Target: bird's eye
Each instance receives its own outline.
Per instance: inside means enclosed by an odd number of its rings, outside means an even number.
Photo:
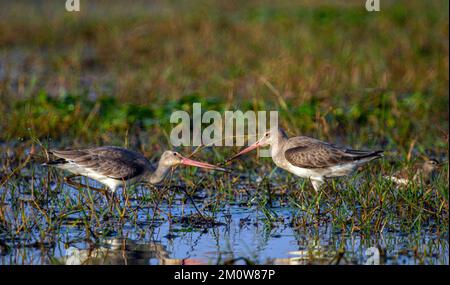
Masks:
[[[264,136],[269,137],[269,133],[265,133],[267,134]]]

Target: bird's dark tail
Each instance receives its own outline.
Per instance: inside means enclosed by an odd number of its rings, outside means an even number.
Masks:
[[[64,164],[68,163],[66,162],[68,161],[62,158],[58,158],[60,159],[53,160],[42,164],[44,166],[54,166]]]
[[[359,161],[363,160],[365,161],[369,161],[371,160],[380,158],[384,156],[383,151],[384,150],[371,151],[367,151],[351,150],[347,150],[346,152],[352,155],[354,160]]]

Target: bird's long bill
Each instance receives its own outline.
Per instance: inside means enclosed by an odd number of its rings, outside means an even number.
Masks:
[[[227,162],[231,161],[246,153],[247,153],[259,147],[260,146],[258,142],[257,142],[252,145],[239,152],[239,153],[235,155],[226,161]]]
[[[229,172],[229,170],[224,168],[219,167],[214,165],[203,162],[196,161],[188,158],[182,158],[181,162],[180,163],[184,165],[193,166],[201,168],[203,168],[217,170],[228,172]]]

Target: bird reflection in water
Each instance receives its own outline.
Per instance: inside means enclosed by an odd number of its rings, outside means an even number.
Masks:
[[[170,258],[169,253],[163,245],[158,243],[138,243],[134,241],[125,239],[112,239],[107,241],[101,246],[85,249],[79,249],[75,247],[69,247],[66,251],[66,255],[62,261],[67,265],[97,265],[101,264],[106,265],[147,265],[151,264],[168,265],[195,265],[206,264],[206,261],[201,259],[187,258],[183,259],[179,258]]]

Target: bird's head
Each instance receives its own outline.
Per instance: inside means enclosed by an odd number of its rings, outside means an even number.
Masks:
[[[280,139],[284,138],[288,138],[285,132],[280,128],[271,128],[270,130],[266,132],[253,144],[249,146],[231,158],[227,160],[227,162],[232,160],[242,155],[260,147],[271,146],[278,143]]]
[[[440,163],[435,159],[429,159],[425,161],[423,165],[423,169],[428,172],[431,172],[436,170],[439,169],[440,165]]]

